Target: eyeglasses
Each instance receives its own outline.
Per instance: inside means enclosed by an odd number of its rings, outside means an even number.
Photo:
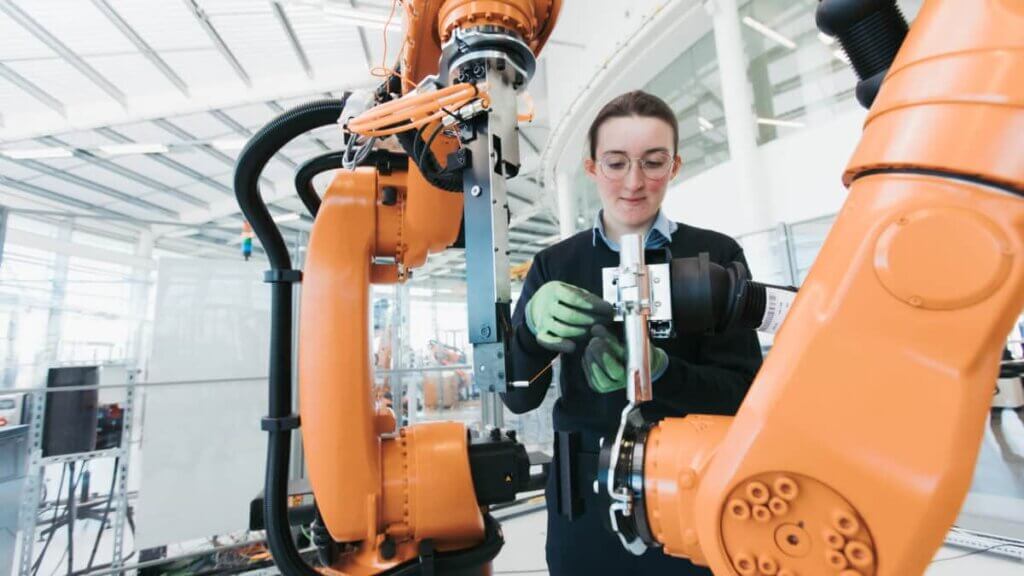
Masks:
[[[627,176],[635,162],[647,179],[656,180],[666,177],[674,167],[674,159],[668,154],[664,152],[656,152],[640,158],[631,158],[621,153],[610,153],[603,156],[597,163],[601,173],[606,178],[613,181],[620,181]]]

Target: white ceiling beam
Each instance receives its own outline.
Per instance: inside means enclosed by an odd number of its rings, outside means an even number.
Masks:
[[[180,218],[181,223],[202,224],[225,217],[241,213],[236,197],[232,196],[210,203],[210,208],[181,211]],[[261,186],[261,196],[268,207],[276,202],[289,198],[295,197],[294,183],[284,180],[274,182],[273,189]]]
[[[160,214],[165,217],[178,218],[178,212],[150,202],[134,195],[123,192],[63,170],[58,170],[44,163],[34,160],[7,160],[21,166],[66,182],[89,189],[136,206],[143,209]]]
[[[92,0],[93,3],[107,18],[156,68],[185,96],[189,97],[189,89],[187,85],[156,52],[121,16],[106,0]]]
[[[55,119],[48,115],[26,115],[19,117],[16,125],[13,118],[8,118],[8,126],[0,130],[0,141],[9,142],[68,132],[93,130],[101,127],[170,118],[178,116],[265,102],[269,100],[286,100],[316,94],[370,88],[379,82],[368,75],[363,83],[348,85],[340,83],[335,79],[316,81],[301,81],[293,77],[282,78],[280,82],[269,81],[262,87],[239,90],[237,86],[217,85],[191,88],[191,99],[184,99],[177,93],[158,94],[130,101],[130,110],[112,110],[110,106],[99,104],[66,105],[66,119]]]
[[[207,34],[218,50],[231,66],[239,77],[248,88],[253,85],[251,77],[249,75],[213,25],[205,11],[199,6],[196,0],[183,0],[186,6],[193,14],[199,24]]]
[[[169,133],[185,141],[198,141],[198,139],[192,134],[175,124],[170,120],[161,118],[152,120],[154,124]],[[226,154],[209,144],[202,144],[197,147],[202,150],[210,156],[228,166],[234,166],[235,160]],[[112,130],[108,128],[101,128],[96,130],[105,134]]]
[[[106,93],[123,107],[128,106],[125,94],[47,30],[32,18],[19,7],[9,0],[0,0],[0,10],[28,31]]]
[[[160,154],[153,154],[148,157],[154,161],[163,165],[179,173],[204,183],[216,189],[226,193],[231,193],[231,189],[217,181],[180,163]],[[136,142],[111,128],[101,128],[96,131],[106,137],[121,144],[128,144]],[[207,202],[186,200],[185,201],[193,205],[203,207],[208,206]],[[175,194],[182,194],[191,197],[185,193],[175,190]],[[46,141],[48,137],[40,140]]]
[[[307,76],[311,80],[315,78],[315,73],[312,67],[299,39],[281,2],[275,0],[271,0],[271,7],[276,18],[283,29],[289,41]]]
[[[0,174],[0,186],[5,186],[9,188],[23,192],[32,196],[58,203],[60,205],[66,207],[92,211],[105,216],[118,217],[127,217],[124,215],[91,203],[59,193],[36,185],[26,181],[12,179]]]
[[[5,241],[17,245],[27,246],[37,249],[50,251],[70,256],[148,269],[156,268],[154,260],[138,257],[81,244],[76,244],[38,234],[15,229],[8,229]]]
[[[0,75],[38,101],[65,118],[67,117],[67,111],[64,104],[4,64],[0,62]]]
[[[92,165],[170,196],[197,207],[205,207],[209,204],[202,200],[175,188],[106,159],[100,157],[89,151],[78,149],[73,149],[73,156]],[[70,148],[67,143],[57,137],[46,137],[39,140],[49,145]],[[149,157],[155,160],[163,156],[152,153]]]
[[[232,118],[224,110],[215,109],[208,112],[226,126],[239,135],[248,138],[254,136],[252,131]],[[284,163],[293,169],[297,168],[298,164],[281,151],[278,151],[274,156],[274,158]]]
[[[372,60],[372,56],[367,37],[367,33],[365,28],[361,26],[357,27],[357,32],[360,42],[367,67],[367,72],[370,72],[375,66]],[[354,9],[358,8],[354,0],[346,0],[349,6]]]

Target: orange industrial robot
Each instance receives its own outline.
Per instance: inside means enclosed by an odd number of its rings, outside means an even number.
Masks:
[[[871,107],[862,141],[844,176],[850,196],[775,341],[775,345],[736,418],[693,415],[646,423],[633,404],[624,412],[619,434],[605,445],[603,468],[595,488],[608,493],[610,518],[627,548],[638,553],[652,546],[709,565],[716,574],[899,576],[922,573],[952,522],[968,489],[1005,337],[1024,302],[1024,12],[1019,0],[927,0],[909,34],[893,0],[824,0],[818,24],[841,41],[860,77],[858,100]],[[369,284],[404,281],[430,252],[465,246],[475,383],[491,394],[505,390],[509,304],[505,180],[519,172],[516,94],[525,86],[560,10],[559,0],[413,0],[403,3],[407,33],[400,61],[368,104],[347,99],[314,102],[285,112],[253,137],[239,159],[234,186],[240,204],[270,259],[273,296],[269,413],[262,426],[269,434],[265,516],[270,547],[283,574],[485,574],[503,539],[486,507],[533,485],[523,447],[501,434],[470,441],[461,423],[428,423],[397,430],[392,414],[373,405],[368,334]],[[346,129],[346,149],[303,164],[295,178],[298,193],[315,218],[304,272],[296,271],[258,190],[259,174],[272,155],[292,138],[340,120]],[[300,408],[308,470],[319,511],[314,534],[324,568],[311,568],[300,556],[290,535],[286,503],[290,432],[300,426],[291,399],[292,286],[302,282],[299,352]],[[627,321],[643,326],[651,310],[641,249],[620,265],[637,287],[618,304]],[[631,373],[630,399],[638,404],[649,396],[645,338],[628,339]],[[343,166],[321,201],[310,183],[314,174]],[[406,154],[374,150],[375,139],[395,137]]]

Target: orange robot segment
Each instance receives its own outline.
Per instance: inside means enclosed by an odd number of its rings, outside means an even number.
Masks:
[[[300,407],[306,451],[316,457],[309,458],[307,464],[311,484],[317,496],[318,505],[334,540],[344,542],[359,541],[366,537],[368,499],[378,496],[380,488],[379,445],[374,416],[376,412],[371,395],[371,352],[367,335],[352,332],[350,322],[368,329],[370,269],[376,234],[377,179],[375,169],[363,168],[335,179],[326,193],[310,236],[302,291],[298,361],[299,365]]]
[[[425,425],[405,430],[397,437],[380,435],[394,431],[394,418],[390,411],[373,405],[368,334],[350,329],[353,323],[369,327],[369,281],[399,281],[405,267],[421,265],[429,252],[437,252],[453,242],[458,232],[461,197],[429,186],[412,165],[411,172],[381,177],[372,167],[339,174],[326,193],[310,237],[303,291],[299,361],[301,394],[300,409],[307,438],[309,476],[322,515],[333,538],[340,542],[361,542],[360,552],[344,557],[344,574],[373,573],[416,556],[416,546],[398,547],[398,551],[408,550],[411,556],[380,557],[380,536],[389,535],[399,543],[412,539],[435,538],[440,549],[471,545],[483,536],[483,521],[476,505],[467,456],[466,433],[463,424]],[[388,265],[372,264],[373,256],[393,257],[397,263]],[[382,203],[385,187],[397,188],[386,194],[395,202]],[[446,473],[443,483],[438,479],[438,470]],[[424,462],[442,466],[435,469]]]
[[[796,485],[799,497],[785,503],[786,515],[824,530],[824,511],[845,510],[859,527],[860,556],[870,553],[874,574],[918,574],[928,562],[952,522],[970,483],[1003,341],[1024,302],[1024,201],[968,183],[922,175],[875,175],[856,180],[844,208],[743,406],[702,482],[697,503],[700,542],[714,569],[734,565],[739,556],[777,547],[778,521],[757,522],[757,506],[745,488],[751,481],[772,487],[780,474]],[[814,561],[825,561],[824,540],[810,530]],[[729,505],[738,498],[747,500],[751,521],[743,508]],[[774,558],[792,570],[799,567],[779,554]],[[843,523],[832,527],[850,542]],[[914,411],[924,401],[930,409],[923,415]],[[804,502],[818,502],[811,517]],[[906,258],[911,249],[920,258]]]
[[[730,417],[697,415],[684,418],[669,419],[651,430],[645,455],[645,494],[648,518],[652,534],[658,542],[664,543],[665,553],[689,558],[697,564],[707,565],[697,537],[695,509],[697,490],[701,478],[732,421]],[[751,509],[746,506],[743,511],[748,517]]]
[[[970,484],[1005,337],[1024,305],[1024,161],[1020,153],[1024,122],[1024,4],[994,0],[985,3],[927,1],[889,72],[868,117],[863,138],[844,177],[851,191],[749,394],[699,482],[695,513],[699,545],[713,571],[725,573],[818,573],[823,571],[890,576],[922,573],[953,522]],[[686,551],[685,535],[662,527],[666,551]]]

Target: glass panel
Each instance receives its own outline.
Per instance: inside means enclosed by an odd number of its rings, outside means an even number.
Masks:
[[[792,283],[788,251],[785,232],[781,226],[770,230],[737,236],[737,240],[743,248],[753,279],[761,283],[781,285],[788,285]]]
[[[72,234],[72,240],[75,245],[84,245],[127,254],[135,254],[135,245],[134,243],[86,232],[79,230],[75,230]]]
[[[758,143],[763,144],[813,123],[824,121],[859,106],[853,97],[857,79],[838,43],[819,33],[815,23],[815,13],[819,0],[755,0],[741,3],[739,10],[743,40],[748,61],[748,74],[752,87],[755,113],[759,119]],[[904,0],[899,3],[908,19],[912,20],[920,8],[921,0]]]
[[[645,86],[644,90],[663,98],[675,112],[679,122],[679,152],[683,159],[683,165],[680,173],[681,179],[687,179],[727,160],[729,156],[719,73],[713,33],[708,32],[682,53],[666,68]]]
[[[822,245],[836,216],[827,216],[820,218],[797,223],[790,226],[791,242],[791,248],[793,260],[793,266],[796,276],[796,286],[802,284]]]

